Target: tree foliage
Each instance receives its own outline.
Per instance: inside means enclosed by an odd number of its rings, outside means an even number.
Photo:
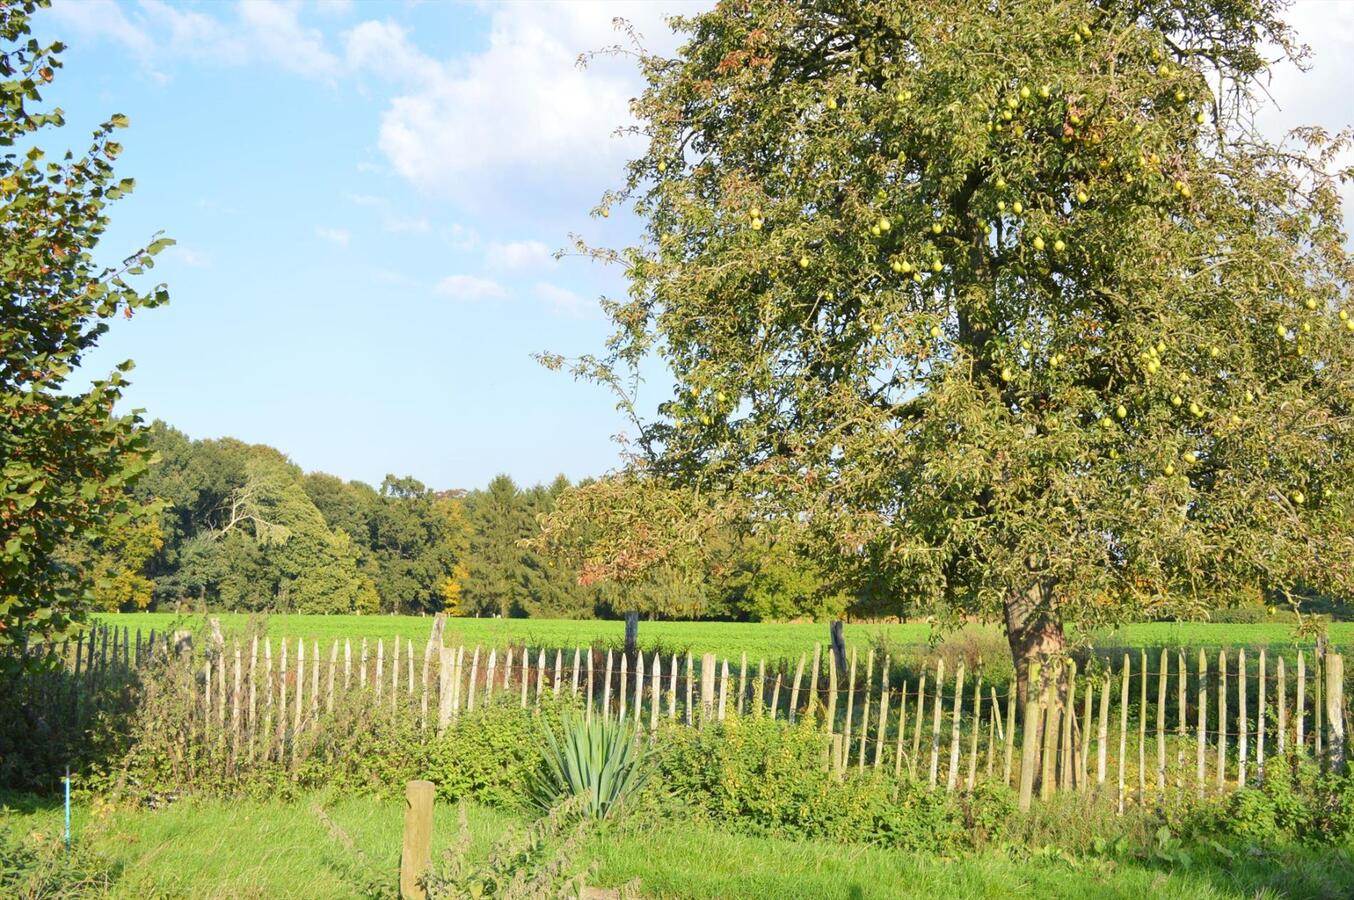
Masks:
[[[172,242],[159,238],[112,268],[97,262],[95,252],[108,224],[108,205],[133,189],[132,180],[117,178],[112,164],[122,150],[113,133],[128,121],[116,114],[96,130],[87,149],[50,157],[37,145],[41,135],[65,124],[61,110],[45,108],[43,93],[60,66],[61,44],[42,45],[28,37],[33,1],[0,5],[0,255],[0,647],[22,645],[35,636],[54,637],[79,620],[92,601],[96,571],[73,561],[69,545],[78,539],[89,547],[139,528],[145,512],[125,490],[147,466],[136,416],[114,414],[131,362],[86,387],[70,381],[84,354],[96,344],[111,317],[166,302],[164,287],[141,292],[129,280],[152,266],[154,255]],[[134,600],[139,586],[122,585]]]
[[[1086,0],[783,2],[734,0],[676,24],[688,38],[674,59],[639,55],[648,88],[634,105],[649,147],[599,209],[630,202],[647,225],[641,243],[619,252],[581,248],[627,269],[630,297],[607,305],[616,328],[605,356],[572,361],[575,372],[620,387],[655,355],[675,378],[673,399],[639,429],[634,477],[697,497],[736,498],[734,515],[754,530],[775,522],[801,533],[824,563],[856,585],[884,585],[898,610],[910,603],[951,622],[972,614],[1005,619],[1017,661],[1061,650],[1064,620],[1096,625],[1146,616],[1193,615],[1240,591],[1308,586],[1336,594],[1354,592],[1354,318],[1337,161],[1349,137],[1305,128],[1274,144],[1253,127],[1272,55],[1300,59],[1277,0]],[[612,534],[598,545],[609,560],[654,553],[652,536]]]

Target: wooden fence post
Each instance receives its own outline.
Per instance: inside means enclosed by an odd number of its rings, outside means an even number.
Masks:
[[[1326,681],[1325,700],[1327,712],[1326,719],[1330,734],[1327,749],[1330,769],[1337,773],[1343,773],[1345,769],[1345,734],[1343,684],[1343,655],[1329,652],[1325,654],[1325,673]]]
[[[851,744],[852,723],[853,717],[857,654],[856,648],[852,647],[850,669],[848,677],[846,714],[843,732],[843,744],[845,755],[849,756]]]
[[[426,893],[419,881],[431,866],[431,844],[433,804],[436,787],[429,781],[418,780],[407,783],[401,859],[400,884],[401,897],[407,900],[424,900]]]
[[[953,707],[950,758],[946,786],[947,792],[953,792],[956,787],[959,769],[961,730],[961,718],[965,668],[965,663],[961,658],[956,672],[955,681],[955,693]]]
[[[1125,767],[1127,751],[1128,704],[1129,696],[1129,682],[1131,671],[1130,655],[1125,652],[1121,677],[1121,689],[1120,742],[1118,760],[1118,804],[1117,811],[1119,815],[1123,815],[1125,808]]]
[[[653,662],[651,692],[651,702],[649,726],[651,732],[656,732],[658,725],[660,710],[662,676],[661,671],[661,657],[659,651],[655,650],[653,656]]]
[[[1169,651],[1162,647],[1158,655],[1159,672],[1158,679],[1156,731],[1157,735],[1157,788],[1159,792],[1164,792],[1166,788],[1166,732],[1167,728],[1166,703],[1169,663]]]
[[[1280,655],[1276,662],[1277,716],[1277,751],[1280,756],[1284,754],[1286,747],[1287,717],[1286,696],[1286,678],[1284,657]]]
[[[1238,649],[1238,714],[1237,718],[1238,726],[1238,787],[1245,787],[1246,783],[1247,743],[1247,691],[1246,687],[1247,675],[1245,649]]]
[[[1303,755],[1305,751],[1304,730],[1305,708],[1305,691],[1306,683],[1304,651],[1298,650],[1296,677],[1296,694],[1294,715],[1295,721],[1295,754],[1299,756]]]
[[[714,710],[716,666],[716,656],[712,653],[703,654],[700,676],[701,683],[700,692],[701,708],[700,723],[703,727],[712,717]]]
[[[797,710],[801,683],[806,661],[805,654],[802,653],[797,666],[790,696],[790,703],[787,717],[790,724],[794,724],[797,718]]]
[[[1257,736],[1256,747],[1256,757],[1257,779],[1263,783],[1264,778],[1266,723],[1266,696],[1267,692],[1266,675],[1266,650],[1263,646],[1259,652]]]
[[[1220,649],[1218,661],[1219,665],[1218,677],[1218,728],[1217,773],[1217,786],[1220,792],[1225,788],[1226,780],[1226,753],[1227,743],[1226,728],[1227,724],[1226,683],[1227,679],[1226,652]]]
[[[1034,777],[1037,753],[1037,722],[1041,714],[1039,700],[1041,692],[1038,686],[1039,663],[1031,665],[1027,678],[1026,695],[1024,699],[1024,707],[1019,795],[1019,808],[1023,811],[1029,810],[1032,802]],[[1014,683],[1011,688],[1012,694],[1017,693]]]
[[[873,768],[879,768],[881,762],[886,735],[888,714],[889,680],[890,657],[886,654],[881,673],[881,693],[878,724],[876,731],[876,743],[873,764]]]
[[[741,659],[738,680],[738,694],[736,706],[737,712],[740,717],[744,714],[745,709],[747,670],[747,654],[744,650],[741,655]]]
[[[936,673],[935,696],[933,712],[929,785],[932,789],[936,786],[938,778],[939,753],[942,707],[942,699],[944,680],[944,661],[941,657],[937,662]]]
[[[1018,704],[1017,690],[1014,682],[1007,686],[1006,721],[1004,744],[1003,783],[1009,787],[1011,779],[1016,722],[1016,711]]]
[[[1045,800],[1052,798],[1056,784],[1059,719],[1061,712],[1061,690],[1060,685],[1064,676],[1063,664],[1059,661],[1045,671],[1043,691],[1044,720],[1042,740],[1040,799]]]
[[[1207,716],[1207,657],[1202,647],[1199,651],[1197,681],[1198,712],[1197,717],[1197,769],[1198,797],[1203,798],[1206,788],[1206,738]]]
[[[872,647],[868,652],[862,701],[862,719],[859,739],[858,770],[863,770],[865,761],[865,753],[868,734],[868,725],[870,717],[870,689],[872,678],[874,652]]]
[[[1103,788],[1106,776],[1109,734],[1108,721],[1110,694],[1112,687],[1112,678],[1111,674],[1107,669],[1100,689],[1097,739],[1097,790]]]

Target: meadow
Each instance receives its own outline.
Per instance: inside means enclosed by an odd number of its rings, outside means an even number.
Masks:
[[[593,868],[590,885],[615,888],[638,880],[643,897],[851,898],[920,897],[1143,897],[1154,894],[1176,898],[1341,897],[1354,881],[1354,860],[1345,852],[1272,851],[1233,859],[1223,853],[1199,854],[1186,866],[1149,856],[1075,856],[1051,845],[1033,853],[1000,846],[952,857],[871,846],[731,834],[705,821],[626,825],[605,828],[589,837],[581,855]],[[118,872],[110,897],[285,898],[353,898],[372,895],[353,873],[358,860],[389,873],[398,869],[402,801],[312,794],[289,802],[246,800],[185,800],[157,810],[78,805],[72,815],[75,838]],[[505,831],[527,827],[525,817],[468,802],[463,805],[469,858],[482,858]],[[52,804],[10,796],[3,820],[48,842],[61,840],[61,809]],[[462,838],[457,806],[441,803],[434,808],[433,858]]]
[[[750,659],[790,659],[812,651],[815,643],[827,643],[829,630],[825,624],[664,621],[640,621],[638,646],[645,651],[711,653],[734,660],[745,651]],[[1196,622],[1150,622],[1092,633],[1090,644],[1099,649],[1268,647],[1276,651],[1312,644],[1311,639],[1297,640],[1292,623],[1232,624]],[[616,620],[448,618],[444,643],[505,647],[510,644],[550,648],[585,646],[621,647],[624,636],[624,622]],[[429,637],[432,617],[274,614],[261,618],[271,636],[330,641],[334,639],[411,639],[420,644]],[[1006,642],[996,625],[969,625],[957,634],[940,631],[925,623],[848,623],[843,627],[846,646],[863,648],[883,642],[922,650],[934,641],[970,640],[1000,650]],[[201,627],[205,615],[152,612],[100,614],[98,620],[144,632]],[[1333,622],[1328,625],[1328,638],[1334,647],[1354,647],[1354,622]],[[215,613],[227,635],[242,633],[252,617],[242,613]]]

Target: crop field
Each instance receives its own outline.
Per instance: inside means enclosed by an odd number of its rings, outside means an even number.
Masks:
[[[734,659],[744,652],[751,658],[778,659],[796,657],[828,639],[827,625],[811,623],[772,623],[641,621],[639,629],[639,647],[648,651],[710,653]],[[624,635],[624,622],[611,620],[452,618],[447,623],[444,642],[489,646],[524,645],[530,647],[621,646]],[[1176,647],[1196,648],[1267,647],[1280,651],[1298,644],[1291,624],[1140,623],[1093,634],[1091,643],[1097,648],[1141,648]],[[261,618],[271,636],[325,640],[336,638],[390,640],[396,636],[421,642],[428,638],[432,621],[430,617],[277,614]],[[924,648],[934,639],[951,641],[969,639],[999,647],[1005,643],[997,626],[969,626],[958,634],[939,632],[925,623],[847,624],[843,631],[848,646],[866,647],[883,639],[894,645]],[[206,618],[201,615],[162,613],[100,614],[100,621],[145,632],[200,627]],[[1354,646],[1354,623],[1336,622],[1329,625],[1329,639],[1335,647]],[[251,617],[244,613],[217,614],[227,635],[244,631]],[[1309,638],[1299,643],[1310,647]]]

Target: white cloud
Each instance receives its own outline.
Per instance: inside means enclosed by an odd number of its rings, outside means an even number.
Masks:
[[[169,4],[163,0],[140,0],[136,3],[118,3],[113,0],[57,0],[49,13],[84,39],[108,39],[129,48],[149,68],[175,58],[203,60],[229,65],[270,64],[308,78],[331,81],[340,73],[339,58],[327,49],[323,33],[300,22],[301,6],[287,0],[236,0],[233,19]],[[166,76],[152,68],[152,74],[161,79]]]
[[[177,244],[166,251],[169,256],[186,266],[193,268],[205,268],[210,266],[210,259],[206,254],[182,244]]]
[[[550,250],[544,243],[534,240],[526,240],[501,243],[497,242],[491,243],[486,247],[486,263],[492,267],[500,269],[517,270],[549,266],[554,260]]]
[[[113,0],[54,0],[49,14],[83,38],[106,37],[140,54],[148,53],[153,47],[154,43],[146,32],[127,17],[122,8]]]
[[[354,9],[354,4],[353,0],[314,0],[315,9],[322,15],[338,17],[349,14]]]
[[[429,234],[432,230],[432,225],[427,219],[421,217],[406,219],[388,217],[382,223],[382,229],[388,233],[399,234]]]
[[[534,287],[535,296],[556,314],[570,318],[585,318],[595,310],[594,304],[573,291],[547,282],[538,282]]]
[[[650,49],[667,51],[675,41],[661,19],[681,3],[591,1],[553,4],[513,3],[493,6],[487,48],[440,64],[412,46],[408,31],[392,23],[366,22],[349,32],[346,47],[349,64],[361,72],[401,80],[407,87],[391,100],[381,122],[378,145],[396,172],[421,188],[433,189],[467,205],[481,205],[504,195],[505,187],[518,197],[525,191],[574,204],[579,197],[563,197],[572,186],[591,200],[607,179],[618,176],[620,162],[635,149],[630,140],[613,137],[614,130],[631,122],[628,103],[643,86],[636,66],[630,57],[598,57],[585,70],[577,67],[578,54],[622,41],[612,23],[617,16],[629,19],[646,38]]]
[[[305,77],[326,79],[338,73],[338,59],[325,48],[323,34],[317,29],[305,27],[299,22],[299,9],[294,5],[271,0],[241,0],[237,8],[241,20],[247,28],[262,57],[273,60],[280,66]]]
[[[434,292],[458,301],[471,302],[506,299],[509,293],[503,286],[494,280],[470,275],[456,274],[445,277],[435,285]]]
[[[344,247],[348,246],[351,240],[351,233],[345,229],[332,228],[320,226],[316,228],[316,235],[320,238],[324,240]]]

